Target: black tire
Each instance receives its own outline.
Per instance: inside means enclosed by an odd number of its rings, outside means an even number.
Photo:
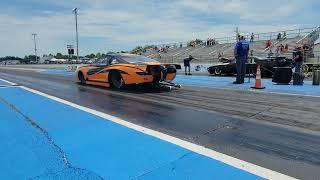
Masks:
[[[111,86],[117,89],[119,89],[123,88],[124,84],[124,81],[120,73],[116,71],[112,71],[110,74],[109,82],[111,83]]]
[[[210,68],[209,67],[208,71],[210,75],[214,75],[215,74],[213,70]]]
[[[220,68],[215,68],[215,75],[221,75],[222,72]]]
[[[79,72],[78,75],[78,79],[79,77],[80,84],[86,84],[86,81],[84,76],[82,72]]]

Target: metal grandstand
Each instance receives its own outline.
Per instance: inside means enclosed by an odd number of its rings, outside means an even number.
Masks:
[[[307,44],[313,47],[315,42],[319,37],[320,27],[307,28],[304,28],[291,30],[279,31],[263,33],[254,33],[254,40],[250,46],[252,51],[251,55],[260,57],[275,56],[279,56],[292,57],[292,52],[296,46],[301,46]],[[233,58],[233,53],[234,45],[237,40],[236,36],[216,38],[215,39],[218,43],[212,46],[206,46],[205,43],[199,44],[195,46],[188,46],[189,42],[164,44],[153,46],[159,49],[162,47],[167,47],[167,52],[160,52],[153,48],[147,49],[144,55],[155,58],[162,62],[167,62],[174,63],[181,62],[183,58],[188,57],[186,56],[191,55],[197,58],[204,63],[215,63],[219,61],[219,54],[223,54],[222,56],[225,58]],[[276,53],[277,46],[281,44],[288,44],[289,48],[286,52]],[[319,57],[314,57],[314,55],[320,56],[320,52],[316,52],[316,49],[312,51],[312,56],[307,55],[312,59],[309,60],[319,59]],[[267,40],[271,40],[273,46],[266,48],[265,44]],[[284,34],[284,31],[286,35],[280,39],[277,38],[279,33]],[[252,34],[246,34],[245,37],[249,40]],[[207,40],[203,40],[204,43]]]

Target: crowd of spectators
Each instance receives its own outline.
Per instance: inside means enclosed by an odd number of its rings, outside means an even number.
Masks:
[[[153,49],[156,51],[159,53],[167,53],[169,50],[170,46],[168,45],[158,48],[159,47],[156,47]]]
[[[267,49],[269,53],[269,55],[274,55],[274,54],[278,55],[280,54],[287,53],[289,49],[289,48],[288,44],[281,44],[276,48],[275,52],[272,52],[273,43],[271,40],[267,40],[265,44],[265,49]],[[204,42],[198,39],[190,41],[190,42],[186,45],[190,47],[203,46],[213,46],[219,43],[218,42],[214,37],[212,38],[207,38],[206,42],[205,40]],[[176,49],[177,48],[183,48],[183,44],[181,42],[180,44],[176,44],[172,45],[172,47],[167,45],[160,47],[155,46],[153,50],[157,52],[159,54],[168,52],[170,48]],[[283,33],[279,32],[276,39],[279,41],[285,40],[287,36],[285,30]],[[257,35],[252,32],[247,38],[250,38],[250,42],[254,42]],[[218,56],[219,59],[223,57],[223,53],[219,53]],[[239,41],[239,36],[238,39]]]
[[[278,54],[281,53],[279,54],[287,53],[289,49],[289,48],[288,44],[282,45],[284,44],[281,44],[277,46],[276,50],[276,54]]]

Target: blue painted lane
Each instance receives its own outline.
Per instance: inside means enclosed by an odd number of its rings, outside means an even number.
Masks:
[[[73,76],[75,73],[71,71],[61,70],[42,70],[38,72],[41,72],[39,73],[54,75],[71,76]]]
[[[34,177],[47,178],[67,177],[78,173],[81,169],[83,179],[87,179],[101,177],[105,179],[262,179],[249,173],[204,156],[195,153],[186,149],[156,138],[136,131],[88,113],[29,92],[19,88],[0,89],[0,105],[1,110],[0,119],[0,138],[1,150],[1,158],[7,160],[0,163],[0,169],[5,169],[5,173],[0,173],[1,179],[7,179],[7,177],[17,177],[17,179]],[[30,167],[26,164],[36,164]],[[17,169],[22,172],[18,174]]]
[[[231,77],[206,76],[191,76],[177,75],[175,82],[180,83],[186,85],[197,86],[197,87],[220,88],[228,89],[243,90],[253,90],[250,88],[254,83],[255,81],[252,77],[250,84],[247,77],[245,80],[246,83],[239,85],[233,84],[233,81],[235,81],[235,78]],[[279,85],[275,84],[270,80],[272,79],[264,79],[262,80],[263,84],[266,88],[265,90],[260,90],[258,91],[277,93],[283,93],[296,94],[305,95],[320,96],[320,86],[313,86],[311,81],[305,81],[305,84],[302,86],[293,86],[292,84],[288,85]]]

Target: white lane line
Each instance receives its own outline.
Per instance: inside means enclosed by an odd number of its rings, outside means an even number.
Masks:
[[[9,85],[5,86],[0,86],[0,89],[10,88],[14,88],[19,87],[21,86],[12,85]]]
[[[30,68],[23,68],[9,67],[0,67],[0,69],[5,69],[14,70],[29,71],[36,71],[37,72],[46,71],[46,69],[42,69]]]
[[[0,78],[0,81],[2,81],[11,85],[13,86],[18,84],[11,82],[4,79]]]
[[[76,104],[44,93],[27,87],[21,86],[21,88],[33,93],[43,96],[50,99],[72,107],[89,113],[129,128],[140,132],[174,144],[194,152],[222,162],[237,168],[251,173],[266,179],[283,179],[281,180],[290,179],[296,179],[291,177],[251,163],[229,156],[207,148],[199,145],[188,142],[166,134],[147,128],[137,125],[116,117],[82,106]]]

